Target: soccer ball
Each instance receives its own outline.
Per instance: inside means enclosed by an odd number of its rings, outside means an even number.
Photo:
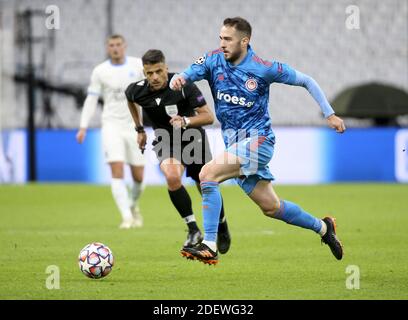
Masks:
[[[87,245],[81,250],[78,258],[80,271],[89,278],[97,279],[102,278],[108,275],[111,271],[114,264],[114,258],[112,252],[109,247],[103,244],[98,242],[94,242]]]

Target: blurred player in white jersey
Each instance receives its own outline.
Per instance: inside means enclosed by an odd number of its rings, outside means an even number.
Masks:
[[[137,133],[134,128],[134,123],[127,105],[127,101],[124,91],[130,83],[144,79],[143,66],[140,58],[126,56],[126,43],[124,37],[120,35],[112,35],[107,40],[107,51],[109,59],[96,66],[92,72],[91,81],[81,115],[80,126],[76,136],[77,141],[82,144],[85,139],[88,125],[97,107],[98,97],[102,96],[104,103],[102,118],[102,139],[105,158],[111,169],[111,188],[114,200],[122,216],[122,221],[120,228],[125,229],[142,226],[143,222],[138,203],[143,187],[144,158],[137,144]],[[124,163],[129,164],[134,182],[130,196],[124,179]]]

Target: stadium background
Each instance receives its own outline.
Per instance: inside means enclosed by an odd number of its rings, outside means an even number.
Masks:
[[[225,16],[242,15],[253,24],[252,46],[261,57],[288,63],[299,70],[314,77],[331,100],[340,92],[350,86],[373,82],[385,83],[408,90],[408,6],[406,1],[356,1],[352,4],[359,8],[360,29],[348,29],[345,22],[350,15],[349,1],[256,1],[176,1],[148,1],[112,0],[40,1],[17,0],[13,1],[0,1],[0,49],[1,57],[0,110],[1,150],[0,155],[1,181],[23,183],[30,179],[27,149],[27,84],[23,81],[27,71],[27,57],[28,43],[25,36],[24,13],[27,9],[33,10],[31,23],[34,40],[32,47],[34,75],[52,87],[72,89],[74,96],[39,89],[35,89],[36,167],[38,181],[71,181],[108,183],[109,172],[103,161],[99,132],[101,107],[91,121],[92,133],[84,146],[75,144],[74,134],[79,122],[82,99],[75,92],[85,92],[93,67],[106,58],[104,42],[108,34],[119,33],[127,38],[129,55],[141,56],[147,49],[158,48],[164,50],[170,71],[180,71],[205,52],[218,46],[218,30]],[[318,107],[305,89],[274,84],[271,90],[270,109],[278,140],[276,155],[271,164],[279,183],[318,183],[342,181],[408,181],[408,152],[403,151],[408,146],[408,132],[402,128],[408,126],[408,115],[396,117],[393,128],[373,128],[373,119],[346,118],[347,134],[339,138],[328,129]],[[157,168],[154,156],[148,151],[147,184],[160,184],[164,181]],[[54,4],[59,10],[59,28],[48,30],[44,22],[51,12],[46,13],[46,7]],[[213,102],[207,85],[203,80],[199,85],[211,106]],[[214,138],[212,144],[213,151],[222,150],[219,139]],[[213,138],[220,134],[216,124],[210,133]],[[306,160],[299,163],[298,156]],[[365,162],[369,157],[370,165]]]
[[[283,61],[316,78],[331,102],[342,89],[373,81],[408,90],[408,2],[404,0],[331,1],[327,0],[262,1],[124,0],[0,0],[0,241],[2,252],[0,263],[0,299],[193,299],[202,301],[230,299],[245,300],[300,299],[408,299],[406,244],[408,240],[406,200],[408,192],[408,116],[401,115],[388,125],[378,126],[373,118],[357,119],[346,117],[347,132],[340,136],[328,128],[316,105],[305,89],[275,84],[271,87],[270,109],[278,143],[271,168],[277,179],[275,188],[280,197],[294,201],[317,216],[333,215],[338,221],[338,234],[344,245],[345,255],[341,262],[334,259],[326,246],[321,246],[319,237],[309,231],[266,218],[238,187],[221,186],[232,237],[231,251],[221,257],[216,268],[182,260],[179,251],[186,235],[183,225],[171,203],[154,158],[150,153],[147,178],[149,184],[140,200],[145,224],[141,229],[118,230],[120,219],[108,185],[109,173],[103,163],[100,142],[100,107],[94,117],[85,145],[78,145],[75,140],[84,91],[88,84],[92,68],[106,58],[104,43],[108,33],[121,33],[128,39],[128,55],[141,56],[148,48],[160,48],[166,54],[171,71],[180,71],[205,52],[218,46],[218,31],[225,16],[242,15],[253,24],[252,46],[262,58]],[[98,282],[85,278],[77,268],[78,251],[93,240],[108,244],[115,254],[116,263],[112,274]],[[28,47],[25,14],[32,9],[33,69],[38,80],[35,95],[36,159],[37,183],[30,183],[27,76]],[[60,9],[60,27],[56,30],[45,29],[46,9],[50,4]],[[360,11],[360,28],[349,30],[346,25],[349,5],[355,5]],[[198,224],[202,226],[201,197],[194,186],[188,186]],[[50,289],[47,285],[49,265],[60,269],[60,287]],[[216,123],[209,131],[212,148],[222,148],[219,128]],[[200,85],[212,107],[208,85],[203,81]],[[150,305],[144,302],[132,310],[138,314]],[[359,271],[351,274],[349,266]]]

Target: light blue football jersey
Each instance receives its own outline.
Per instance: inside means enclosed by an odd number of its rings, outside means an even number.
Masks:
[[[274,82],[290,84],[295,84],[296,71],[286,64],[264,60],[257,56],[250,46],[248,46],[248,53],[242,62],[235,66],[226,61],[221,49],[215,50],[199,58],[187,69],[183,72],[187,81],[195,81],[206,79],[209,83],[214,101],[216,115],[221,124],[226,146],[252,135],[274,137],[268,105],[270,84]]]

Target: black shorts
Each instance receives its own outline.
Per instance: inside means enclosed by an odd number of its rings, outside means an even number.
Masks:
[[[189,128],[183,135],[184,141],[180,138],[176,139],[172,137],[169,139],[165,137],[161,139],[156,137],[152,144],[153,144],[153,148],[160,163],[166,159],[170,158],[174,158],[181,162],[186,168],[186,176],[190,177],[197,182],[199,182],[199,174],[203,166],[208,162],[212,160],[212,155],[211,153],[207,135],[203,129]]]

